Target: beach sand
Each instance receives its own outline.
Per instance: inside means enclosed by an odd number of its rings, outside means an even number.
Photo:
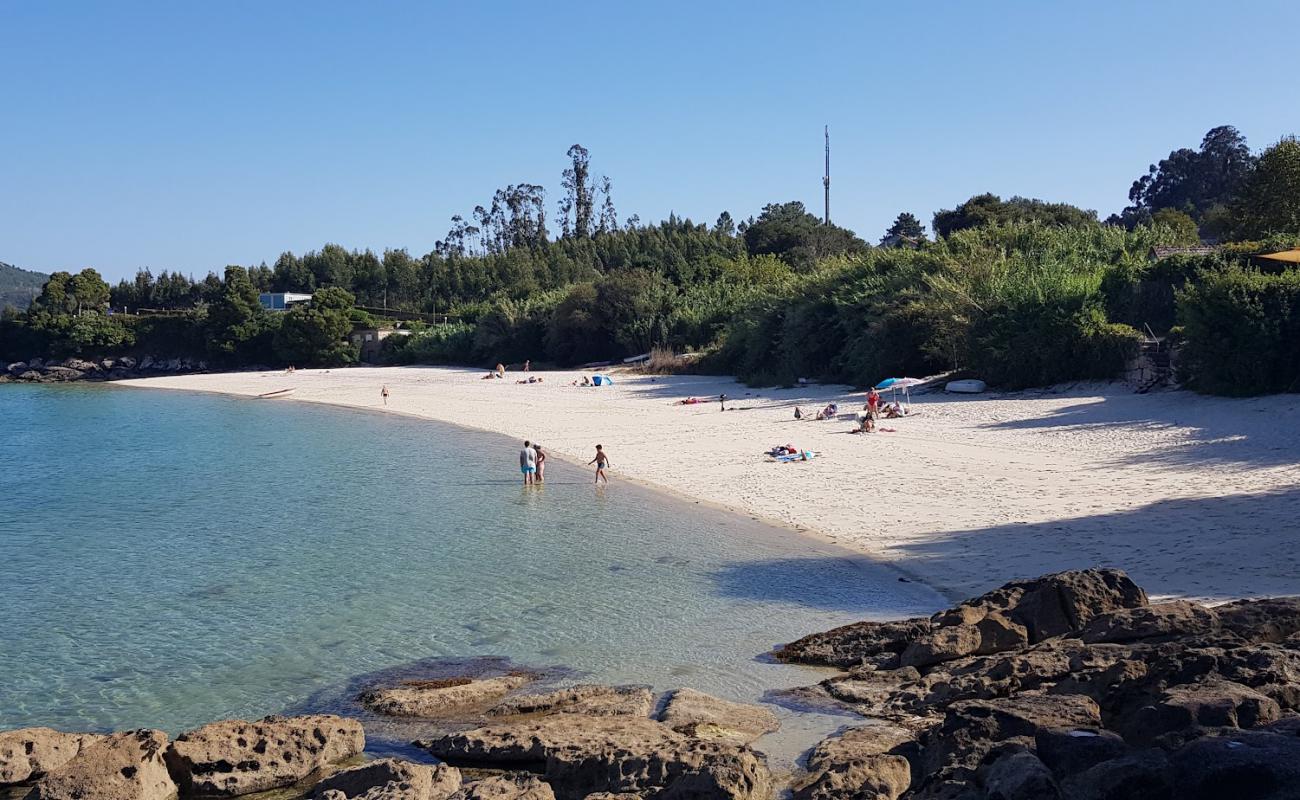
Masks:
[[[843,413],[862,408],[862,395],[839,385],[755,390],[725,378],[615,374],[612,387],[574,387],[580,372],[540,372],[542,384],[518,385],[513,371],[503,380],[481,380],[482,370],[406,367],[192,375],[124,381],[133,386],[217,392],[250,396],[292,387],[292,396],[275,402],[315,402],[424,417],[541,442],[549,454],[586,463],[601,442],[611,457],[613,484],[630,477],[694,499],[777,522],[855,548],[959,600],[1016,578],[1093,565],[1121,566],[1154,596],[1216,601],[1239,597],[1300,593],[1300,395],[1245,399],[1209,398],[1182,391],[1136,395],[1124,384],[1094,384],[1032,392],[962,396],[933,393],[913,398],[913,416],[879,423],[895,431],[851,436],[852,421],[795,421],[795,405],[810,413],[835,400]],[[772,446],[787,443],[819,453],[811,462],[772,464],[762,454]],[[501,475],[517,475],[516,449],[501,453]],[[676,404],[688,395],[713,399],[697,406]],[[724,391],[730,398],[723,414],[715,398]],[[392,394],[384,407],[379,390],[386,383]]]

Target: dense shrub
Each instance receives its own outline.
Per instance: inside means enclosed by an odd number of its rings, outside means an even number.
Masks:
[[[407,336],[391,336],[384,340],[382,358],[385,363],[392,364],[432,363],[449,364],[470,364],[473,360],[474,326],[463,322],[441,325],[434,325]]]
[[[1209,275],[1179,292],[1178,301],[1183,345],[1181,367],[1188,382],[1200,391],[1237,396],[1300,390],[1300,270],[1269,273],[1237,268]]]

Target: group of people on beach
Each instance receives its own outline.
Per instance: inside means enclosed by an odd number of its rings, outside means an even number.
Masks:
[[[544,482],[544,467],[547,457],[541,446],[525,439],[524,446],[519,455],[519,462],[525,485],[539,484]],[[606,471],[610,464],[607,454],[603,451],[603,445],[597,444],[594,458],[587,464],[596,466],[595,481],[598,485],[601,481],[608,483]]]

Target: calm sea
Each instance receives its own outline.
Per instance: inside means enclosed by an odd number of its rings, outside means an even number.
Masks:
[[[517,482],[517,442],[430,422],[301,404],[105,386],[36,387],[11,385],[0,391],[0,728],[34,725],[93,730],[148,726],[177,731],[209,720],[301,708],[364,675],[443,658],[502,657],[519,666],[561,667],[584,679],[699,688],[737,699],[756,699],[768,688],[813,683],[818,673],[758,658],[777,643],[869,615],[891,616],[935,610],[938,596],[826,544],[625,483],[595,490],[587,473],[552,458],[546,486],[527,490]]]

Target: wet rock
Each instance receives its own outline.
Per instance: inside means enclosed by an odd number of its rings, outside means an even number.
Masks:
[[[1223,629],[1232,633],[1249,642],[1262,643],[1279,643],[1300,632],[1300,597],[1281,597],[1275,598],[1237,601],[1218,606],[1214,610]]]
[[[631,686],[579,685],[542,693],[515,695],[488,710],[487,715],[496,717],[534,714],[576,713],[597,716],[627,715],[648,717],[654,706],[655,695],[646,686]]]
[[[167,745],[167,736],[161,731],[142,729],[109,735],[86,745],[74,757],[39,780],[28,796],[29,800],[168,800],[177,797],[177,788],[162,757]]]
[[[67,763],[84,748],[104,737],[98,735],[79,733],[66,733],[43,727],[36,727],[0,732],[0,786],[25,783],[35,780]]]
[[[773,655],[781,661],[848,668],[861,665],[865,662],[886,667],[913,641],[930,631],[931,623],[929,619],[915,618],[896,622],[860,622],[808,636],[779,648]]]
[[[27,362],[20,361],[9,363],[6,368],[6,372],[13,376],[18,376],[30,370],[30,368]]]
[[[1062,780],[1061,787],[1064,795],[1071,800],[1176,800],[1185,800],[1173,792],[1171,771],[1168,759],[1162,751],[1151,749],[1129,754],[1123,757],[1102,762],[1082,772]]]
[[[864,800],[871,798],[895,800],[909,788],[911,781],[911,767],[905,754],[916,750],[915,734],[905,729],[887,725],[871,725],[851,729],[821,742],[807,757],[808,774],[794,785],[793,800]]]
[[[526,773],[513,773],[503,776],[495,776],[468,784],[456,796],[456,800],[555,800],[555,793],[549,785],[534,775]]]
[[[315,787],[315,796],[324,800],[444,800],[461,789],[461,774],[456,768],[445,765],[430,766],[394,759],[380,759],[333,774]]]
[[[256,722],[229,720],[209,724],[180,735],[167,752],[167,764],[184,793],[220,797],[236,796],[293,785],[317,771],[360,754],[365,744],[364,732],[357,721],[332,715],[311,715],[295,717],[270,716]]]
[[[727,800],[747,800],[767,797],[772,791],[771,777],[763,758],[744,745],[700,740],[685,736],[656,721],[632,716],[595,717],[572,714],[563,714],[534,719],[496,723],[419,744],[439,758],[454,764],[539,770],[559,797],[569,800],[597,792],[626,792],[655,791],[659,798],[710,796]]]
[[[1098,616],[1089,622],[1078,635],[1086,643],[1122,643],[1140,640],[1161,639],[1167,640],[1175,637],[1208,635],[1219,629],[1219,617],[1213,610],[1188,601],[1176,601],[1136,608],[1123,609]]]
[[[132,357],[128,356],[124,356],[116,360],[116,366],[123,369],[130,370],[134,369],[138,362]]]
[[[1042,729],[1035,734],[1035,749],[1038,757],[1052,772],[1059,779],[1084,771],[1101,762],[1123,757],[1128,750],[1128,746],[1118,734],[1099,728]]]
[[[17,376],[18,380],[26,382],[41,382],[43,378],[43,374],[39,371],[30,368],[28,371],[24,372]]]
[[[982,777],[987,800],[1052,800],[1061,796],[1052,773],[1037,756],[1030,752],[1021,750],[1007,753],[996,759]]]
[[[465,678],[428,681],[412,681],[396,687],[368,690],[360,695],[360,702],[374,712],[390,716],[425,718],[435,718],[490,704],[533,680],[531,675],[507,675],[498,677],[477,679]]]
[[[776,716],[770,709],[760,706],[726,701],[692,689],[684,688],[674,692],[659,719],[675,731],[698,738],[735,741],[748,743],[768,733],[775,732],[781,726]]]

